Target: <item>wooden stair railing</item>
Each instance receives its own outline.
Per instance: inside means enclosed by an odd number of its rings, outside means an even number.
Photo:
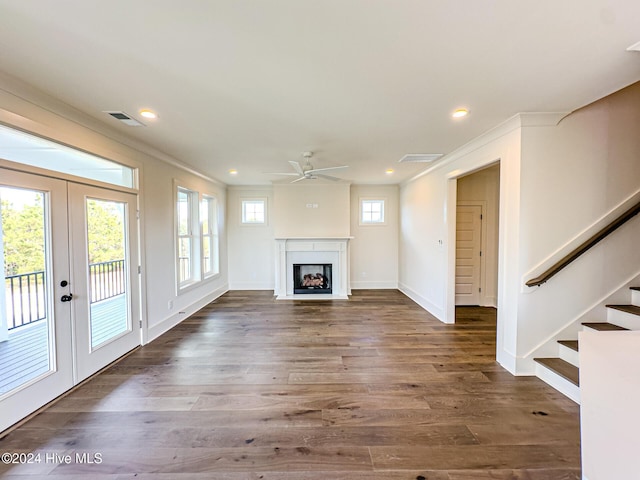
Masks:
[[[544,283],[592,247],[628,221],[640,212],[640,202],[629,209],[608,225],[599,231],[540,275],[526,282],[526,285],[530,287],[542,285]]]

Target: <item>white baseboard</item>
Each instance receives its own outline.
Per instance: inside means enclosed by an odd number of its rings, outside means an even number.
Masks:
[[[398,282],[362,281],[351,281],[351,289],[361,289],[365,290],[370,289],[398,289]]]
[[[229,282],[229,290],[274,290],[274,282],[245,282],[242,281],[238,282]]]
[[[442,309],[420,295],[404,284],[400,283],[398,286],[398,289],[416,303],[431,314],[444,323],[445,313]]]
[[[229,290],[228,286],[226,285],[217,289],[201,298],[201,299],[182,309],[181,312],[172,315],[161,322],[147,329],[147,340],[145,344],[148,344],[180,323],[214,300],[218,298]]]

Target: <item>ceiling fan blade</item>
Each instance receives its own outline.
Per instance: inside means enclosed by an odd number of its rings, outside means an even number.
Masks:
[[[297,179],[296,179],[289,183],[291,183],[292,184],[306,179],[306,177],[304,176],[302,176]]]
[[[323,171],[334,170],[348,168],[348,166],[339,166],[335,167],[330,167],[315,169],[308,170],[306,173],[313,173]]]
[[[289,162],[296,172],[300,175],[304,175],[305,173],[299,162],[295,161],[289,161]]]
[[[315,177],[317,177],[333,181],[339,181],[342,179],[335,177],[331,176],[322,174],[314,174]]]

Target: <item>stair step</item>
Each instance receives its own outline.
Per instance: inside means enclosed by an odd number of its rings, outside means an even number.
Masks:
[[[559,358],[534,358],[534,361],[542,365],[577,386],[579,386],[579,368]]]
[[[632,305],[606,305],[606,307],[628,313],[640,316],[640,306]]]
[[[586,322],[581,324],[582,325],[598,331],[625,331],[629,329],[610,323],[606,322]]]
[[[568,348],[577,352],[579,351],[579,347],[578,342],[577,340],[558,340],[558,343]]]

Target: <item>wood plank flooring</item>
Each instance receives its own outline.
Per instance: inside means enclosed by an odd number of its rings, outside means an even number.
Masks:
[[[41,452],[42,462],[28,465],[0,465],[0,475],[7,479],[178,480],[182,479],[249,480],[572,480],[580,479],[579,407],[534,377],[513,377],[495,362],[495,310],[467,307],[457,309],[457,325],[444,325],[396,290],[355,291],[350,301],[275,301],[271,292],[229,292],[152,343],[141,348],[2,439],[1,452]],[[69,463],[52,459],[53,455],[72,455]],[[100,463],[83,463],[77,460],[96,459],[99,453]]]

